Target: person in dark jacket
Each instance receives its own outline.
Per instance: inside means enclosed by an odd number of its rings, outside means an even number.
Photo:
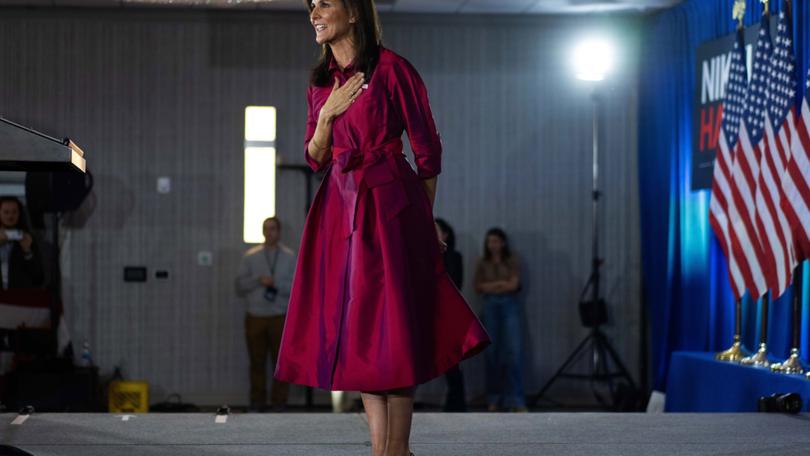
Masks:
[[[463,287],[463,257],[455,248],[455,234],[453,228],[444,220],[440,218],[435,219],[440,238],[446,244],[446,249],[443,254],[445,268],[452,281],[459,290]],[[459,366],[457,366],[447,372],[445,376],[447,384],[447,394],[443,411],[447,412],[467,412],[463,374]]]
[[[14,196],[0,196],[0,279],[2,279],[2,289],[14,289],[35,288],[43,286],[44,275],[42,259],[24,220],[22,203]]]

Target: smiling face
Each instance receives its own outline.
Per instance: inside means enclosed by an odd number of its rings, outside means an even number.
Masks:
[[[352,29],[354,27],[355,19],[342,0],[313,0],[310,4],[310,20],[316,32],[316,42],[321,45],[326,44],[332,44],[351,37]]]

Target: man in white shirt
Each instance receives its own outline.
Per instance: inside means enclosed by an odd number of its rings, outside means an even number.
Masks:
[[[250,363],[250,411],[264,411],[266,407],[267,363],[268,351],[275,364],[277,358],[289,300],[292,281],[296,263],[296,255],[290,248],[280,243],[281,231],[281,222],[275,217],[270,217],[263,222],[264,243],[248,250],[243,257],[236,282],[237,293],[246,303],[245,331]],[[272,385],[271,406],[273,411],[283,411],[287,401],[289,384],[275,380]]]

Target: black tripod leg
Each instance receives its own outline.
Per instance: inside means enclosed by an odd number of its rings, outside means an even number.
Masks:
[[[637,389],[635,383],[633,380],[628,371],[623,364],[620,358],[612,346],[609,342],[604,334],[600,332],[600,336],[603,342],[603,346],[607,349],[609,354],[613,361],[619,369],[619,373],[626,379],[633,390]]]
[[[534,406],[544,394],[573,362],[581,356],[581,352],[588,342],[594,337],[593,332],[583,339],[573,352],[569,356],[557,371],[547,382],[535,396],[531,402]]]
[[[591,387],[595,398],[600,405],[607,406],[607,402],[605,400],[599,393],[593,384],[594,379],[600,379],[604,378],[606,380],[611,396],[611,400],[613,397],[613,386],[608,363],[608,358],[603,345],[605,341],[601,336],[601,332],[597,331],[594,332],[594,341],[593,350],[594,356],[599,357],[594,362],[592,373]]]

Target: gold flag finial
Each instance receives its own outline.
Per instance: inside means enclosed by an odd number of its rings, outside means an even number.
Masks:
[[[733,18],[738,21],[738,28],[743,28],[743,22],[745,14],[746,6],[746,0],[735,0],[733,8]]]
[[[763,5],[763,13],[767,15],[768,13],[769,15],[769,0],[760,0]]]

